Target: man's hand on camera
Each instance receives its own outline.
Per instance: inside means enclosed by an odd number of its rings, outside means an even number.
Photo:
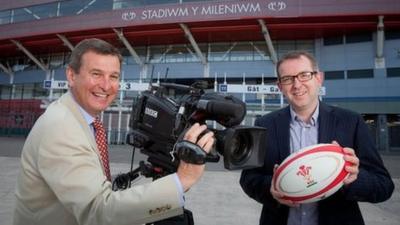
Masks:
[[[182,185],[185,192],[191,187],[199,180],[202,175],[204,171],[205,165],[198,165],[187,163],[181,160],[179,166],[177,170],[177,174],[180,180]],[[185,134],[183,139],[190,142],[195,143],[208,153],[209,153],[214,143],[214,133],[209,131],[200,138],[198,137],[207,129],[207,125],[200,125],[196,122]]]

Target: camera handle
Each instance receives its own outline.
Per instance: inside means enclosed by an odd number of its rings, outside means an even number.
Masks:
[[[200,165],[204,164],[207,162],[218,162],[220,158],[219,156],[214,149],[209,153],[205,151],[198,145],[194,143],[184,140],[176,143],[174,147],[173,153],[175,153],[179,159],[184,161],[188,163]]]

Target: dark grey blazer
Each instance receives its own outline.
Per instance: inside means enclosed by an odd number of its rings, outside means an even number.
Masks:
[[[394,189],[394,184],[377,151],[369,132],[368,128],[360,114],[343,109],[327,105],[320,102],[319,111],[319,130],[318,143],[330,143],[335,139],[341,146],[353,148],[357,156],[360,160],[360,171],[357,180],[349,185],[342,188],[332,196],[320,201],[318,206],[319,212],[319,224],[324,225],[342,225],[349,224],[353,225],[364,224],[364,222],[357,202],[361,201],[374,203],[384,201],[389,199]],[[271,185],[272,175],[274,164],[280,164],[290,153],[289,140],[289,133],[290,111],[288,107],[282,109],[268,114],[256,120],[255,125],[267,128],[267,146],[264,166],[260,168],[246,170],[242,171],[240,183],[245,193],[263,205],[260,221],[260,224],[282,225],[287,223],[288,211],[288,207],[280,204],[271,196],[269,189]]]

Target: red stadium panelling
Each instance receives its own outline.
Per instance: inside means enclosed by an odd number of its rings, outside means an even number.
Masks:
[[[1,106],[0,115],[0,128],[4,129],[5,128],[9,129],[20,128],[30,129],[39,116],[45,111],[40,108],[41,100],[0,100],[0,108]]]
[[[310,39],[362,31],[373,31],[377,29],[377,15],[384,15],[385,29],[400,29],[400,2],[396,0],[356,0],[348,1],[318,0],[294,0],[272,1],[250,0],[248,1],[217,1],[177,4],[160,5],[85,14],[78,16],[69,16],[5,25],[0,25],[0,57],[24,56],[23,52],[17,49],[15,45],[10,42],[10,38],[16,39],[35,55],[70,51],[55,34],[62,33],[74,45],[84,38],[96,37],[104,39],[119,47],[124,47],[112,29],[113,28],[121,28],[127,38],[133,46],[159,45],[166,44],[184,44],[188,42],[179,24],[184,23],[188,26],[197,42],[264,41],[258,19],[263,19],[267,25],[270,34],[273,40],[296,39]]]

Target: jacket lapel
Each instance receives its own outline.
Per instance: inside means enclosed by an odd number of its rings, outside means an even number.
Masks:
[[[289,107],[287,107],[280,112],[279,112],[277,121],[276,126],[278,141],[279,156],[281,160],[285,159],[286,157],[290,155],[290,127],[289,129],[290,121],[290,112]]]
[[[90,128],[79,109],[77,105],[77,104],[73,98],[72,94],[69,92],[65,93],[60,99],[60,102],[66,106],[71,112],[73,115],[78,121],[80,125],[84,131],[90,144],[92,148],[93,149],[97,151],[95,151],[99,156],[97,149],[97,146],[95,141],[94,136]]]
[[[331,113],[333,109],[329,106],[321,102],[320,101],[319,111],[320,109],[319,116],[319,121],[318,142],[321,143],[330,143],[332,142],[335,135],[335,118]]]

